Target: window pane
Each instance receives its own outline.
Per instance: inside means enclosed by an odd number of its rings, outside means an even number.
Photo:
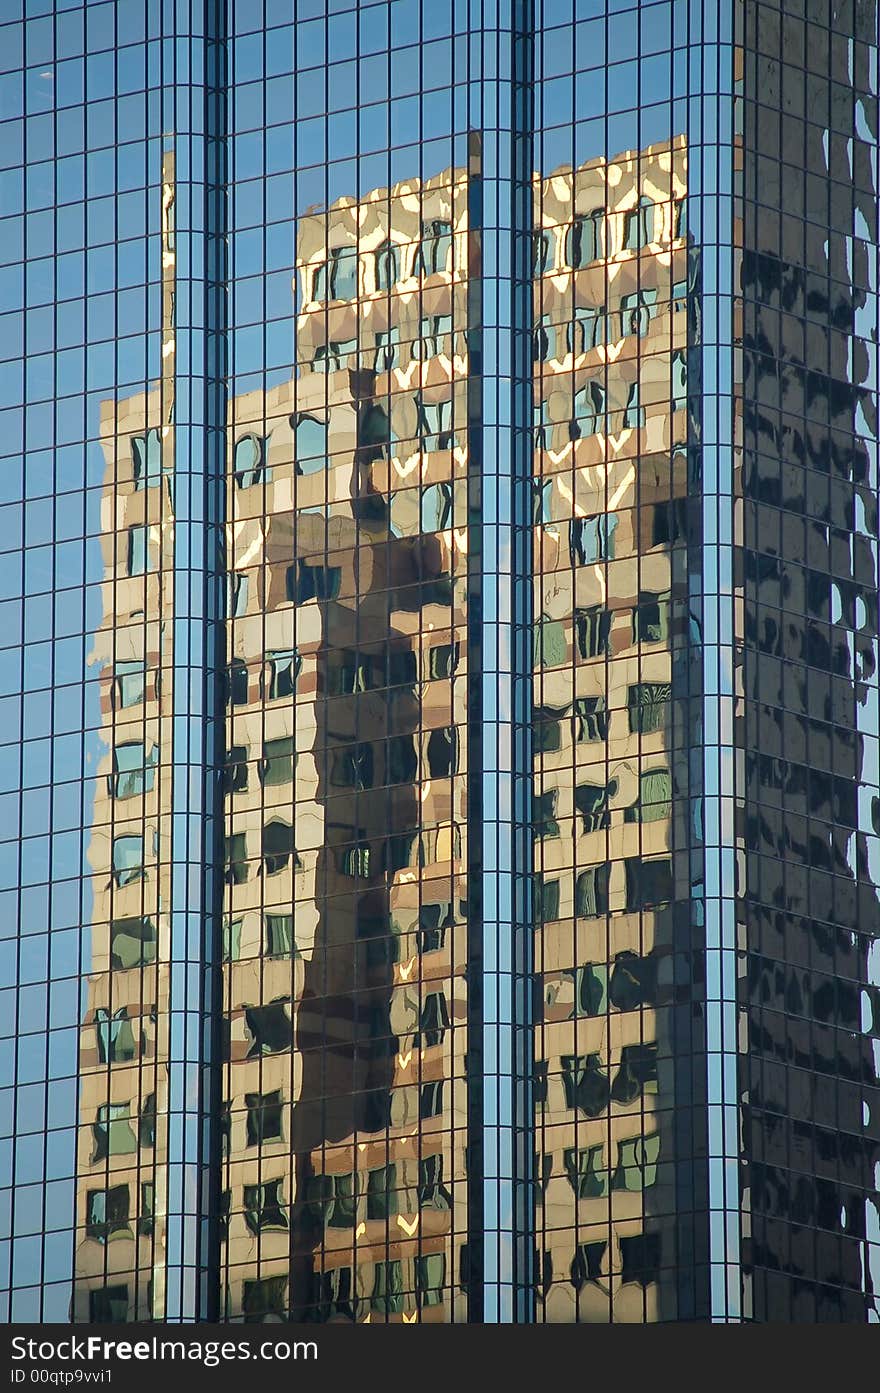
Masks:
[[[159,429],[152,429],[143,436],[132,436],[131,443],[135,489],[156,486],[161,480],[162,464],[162,449]]]

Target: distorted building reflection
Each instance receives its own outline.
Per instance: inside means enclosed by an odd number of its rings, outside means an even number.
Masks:
[[[742,1106],[742,1202],[750,1217],[743,1250],[747,1318],[760,1321],[877,1323],[880,1286],[880,848],[877,565],[878,561],[877,196],[877,48],[836,37],[820,66],[805,77],[807,120],[786,120],[779,65],[767,60],[759,66],[765,106],[745,106],[742,134],[745,196],[742,230],[742,632],[737,827],[745,867],[736,908],[740,942],[749,949],[741,980],[740,1091]],[[815,25],[793,14],[780,21],[775,44],[786,53],[820,38]],[[747,12],[739,87],[754,80],[755,17]],[[855,30],[876,43],[876,10],[867,5],[856,16]],[[757,191],[761,179],[774,186],[773,203],[797,216],[774,217]]]
[[[227,1152],[224,1160],[226,1313],[230,1318],[383,1321],[449,1320],[464,1301],[456,1283],[466,1222],[466,741],[464,737],[466,672],[465,193],[464,178],[452,171],[435,179],[382,190],[301,219],[297,231],[297,373],[291,383],[233,401],[230,420],[228,497],[230,580],[227,805]]]
[[[539,1321],[647,1321],[671,1317],[675,1308],[676,1165],[694,1164],[676,1122],[675,1040],[671,1014],[676,913],[689,908],[688,757],[683,728],[689,634],[687,546],[688,538],[688,369],[693,367],[698,317],[690,292],[697,269],[686,235],[687,149],[684,138],[543,178],[535,189],[534,713],[535,965],[543,1011],[535,1034]]]

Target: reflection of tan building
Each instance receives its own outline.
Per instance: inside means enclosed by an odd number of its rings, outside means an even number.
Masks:
[[[229,409],[227,495],[228,621],[226,689],[222,1297],[227,1319],[465,1320],[467,945],[467,178],[455,169],[303,217],[297,231],[296,374],[290,382],[234,399]],[[688,873],[675,848],[688,845],[671,807],[686,785],[673,750],[673,656],[686,631],[686,573],[681,561],[687,488],[685,150],[683,141],[536,181],[535,392],[535,955],[544,1003],[536,1037],[539,1256],[543,1253],[540,1319],[647,1320],[660,1315],[658,1221],[671,1212],[670,1047],[662,1003],[669,995],[670,901]],[[107,792],[97,799],[91,854],[97,892],[89,1002],[83,1031],[77,1318],[161,1316],[167,1033],[167,878],[161,851],[170,845],[171,517],[165,474],[172,458],[173,324],[167,298],[165,374],[156,392],[107,409],[106,606],[95,654],[106,666]],[[166,298],[174,288],[170,221],[165,235]],[[109,1158],[96,1140],[100,1109],[110,1131]]]
[[[173,522],[172,499],[174,380],[174,155],[166,154],[163,165],[162,277],[163,291],[163,373],[154,392],[103,406],[100,431],[107,464],[102,509],[104,567],[103,620],[97,631],[90,661],[100,667],[102,731],[106,752],[98,769],[89,856],[92,871],[93,921],[82,951],[88,956],[87,995],[79,1053],[80,1125],[77,1153],[76,1263],[72,1318],[77,1321],[146,1320],[164,1310],[169,1020],[169,925],[172,786],[171,753],[173,590]]]
[[[227,805],[227,882],[228,1143],[223,1180],[228,1216],[223,1275],[229,1318],[270,1319],[289,1310],[303,1319],[443,1320],[462,1307],[457,1281],[465,1218],[465,634],[464,226],[465,184],[452,176],[374,193],[360,205],[343,200],[325,217],[305,217],[298,229],[297,377],[281,387],[237,399],[231,408],[228,510],[231,603]]]
[[[536,970],[542,983],[543,1015],[536,1037],[539,1294],[538,1318],[548,1321],[645,1321],[662,1315],[663,1249],[674,1207],[671,1044],[666,1009],[672,982],[672,899],[687,897],[686,756],[680,731],[676,740],[672,701],[675,654],[687,641],[686,502],[688,490],[686,384],[688,256],[685,232],[686,149],[681,139],[539,180],[535,193],[535,770]]]
[[[290,870],[231,884],[233,963],[229,968],[231,1018],[228,1285],[229,1315],[291,1310],[305,1318],[447,1319],[464,1313],[457,1280],[464,1234],[465,707],[465,182],[459,173],[340,204],[298,228],[297,380],[233,404],[229,511],[237,604],[230,650],[242,701],[231,709],[229,744],[248,781],[228,798],[235,857],[258,858],[268,819],[294,827]],[[672,662],[676,639],[685,639],[684,502],[687,496],[685,150],[680,142],[537,184],[536,411],[536,858],[544,920],[535,941],[545,1000],[537,1067],[547,1086],[538,1117],[542,1247],[556,1276],[542,1306],[545,1320],[649,1320],[659,1315],[654,1215],[671,1212],[668,1039],[660,1002],[670,983],[670,906],[679,866],[670,804],[685,775],[672,760]],[[247,1009],[282,1003],[301,1057],[248,1047]],[[260,786],[260,758],[295,736],[294,788]],[[272,934],[265,918],[292,906],[291,957],[256,959]],[[278,652],[295,673],[295,724],[289,701],[266,699]],[[255,1147],[248,1109],[271,1094],[276,1136]],[[241,1194],[271,1195],[272,1219],[261,1227]]]

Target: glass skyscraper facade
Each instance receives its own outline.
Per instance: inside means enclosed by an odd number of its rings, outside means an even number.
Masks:
[[[0,1288],[6,1320],[605,1323],[880,1321],[880,480],[878,476],[878,15],[875,0],[263,0],[235,5],[213,0],[8,0],[0,26],[0,925],[3,979]]]

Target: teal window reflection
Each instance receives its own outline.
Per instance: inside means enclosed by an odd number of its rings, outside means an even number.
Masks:
[[[247,842],[245,833],[234,833],[225,838],[226,844],[225,860],[226,866],[226,878],[229,884],[242,884],[248,879]]]
[[[554,263],[553,250],[553,234],[547,229],[533,233],[533,276],[543,275],[548,269],[552,269]]]
[[[117,662],[114,669],[114,687],[116,704],[120,709],[142,704],[145,696],[146,670],[144,662],[132,661],[130,662]]]
[[[428,275],[448,271],[452,246],[452,225],[446,220],[431,220],[424,226],[416,260],[416,274]]]
[[[249,573],[235,571],[228,574],[227,580],[228,588],[227,613],[230,618],[243,617],[247,609],[249,589]]]
[[[128,1184],[111,1187],[109,1189],[89,1191],[87,1195],[86,1216],[86,1235],[104,1244],[115,1236],[133,1236],[129,1221],[130,1197]]]
[[[269,957],[288,957],[296,956],[297,952],[294,937],[294,922],[292,914],[269,913],[265,914],[265,951]]]
[[[451,482],[444,482],[434,485],[430,485],[422,491],[421,506],[421,531],[427,533],[446,530],[453,525],[453,486]]]
[[[131,526],[128,530],[127,569],[129,576],[136,576],[158,569],[157,549],[151,545],[150,528],[147,524]]]
[[[242,1309],[246,1323],[264,1323],[282,1320],[285,1316],[287,1308],[287,1286],[288,1278],[284,1276],[274,1276],[264,1278],[244,1281],[242,1293]]]
[[[327,424],[308,414],[300,414],[294,421],[296,473],[304,475],[322,471],[326,466],[327,442]]]
[[[113,754],[113,773],[108,779],[108,790],[111,796],[122,799],[150,792],[154,788],[155,770],[158,761],[159,747],[153,744],[148,751],[142,742],[126,742],[115,746]]]
[[[222,923],[222,956],[224,962],[239,961],[241,954],[241,938],[243,923],[241,918],[234,919],[228,915],[224,915]]]
[[[645,425],[645,409],[640,403],[640,391],[638,382],[634,382],[629,386],[623,420],[624,428],[634,429]]]
[[[658,296],[657,289],[644,288],[626,295],[621,298],[621,333],[623,337],[633,336],[642,337],[647,335]]]
[[[639,797],[637,803],[625,811],[625,821],[642,823],[665,820],[672,814],[672,795],[673,791],[671,770],[665,769],[652,769],[641,773]]]
[[[426,361],[439,356],[451,347],[449,340],[452,333],[452,316],[445,314],[427,316],[421,319],[419,336],[412,344],[412,356],[414,360]]]
[[[605,964],[589,964],[575,970],[574,977],[575,1016],[583,1015],[589,1017],[603,1015],[607,1008],[608,973]]]
[[[144,435],[131,437],[131,445],[134,468],[135,489],[154,487],[160,483],[162,471],[162,443],[159,429],[151,429]]]
[[[402,1264],[398,1259],[385,1262],[379,1262],[374,1265],[374,1277],[370,1305],[373,1310],[385,1314],[400,1313],[403,1309],[403,1287]]]
[[[686,408],[688,391],[687,384],[687,359],[685,351],[678,351],[672,354],[672,410],[678,410]]]
[[[229,794],[245,791],[248,786],[248,747],[244,745],[233,745],[227,746],[224,770],[224,791]]]
[[[367,1179],[367,1198],[366,1215],[367,1219],[386,1219],[398,1213],[397,1178],[397,1167],[393,1163],[370,1170]]]
[[[533,406],[533,421],[534,443],[536,449],[548,449],[552,442],[552,425],[550,421],[548,403],[543,400]]]
[[[352,1173],[317,1174],[309,1178],[306,1184],[306,1196],[309,1207],[316,1218],[329,1228],[351,1229],[356,1223],[358,1192],[357,1188],[358,1176]]]
[[[545,839],[559,838],[560,834],[559,824],[556,818],[556,805],[558,794],[554,788],[540,793],[533,794],[532,820],[535,837]]]
[[[604,310],[597,307],[575,307],[570,332],[570,350],[576,355],[587,353],[594,348],[605,344],[608,337],[607,317]]]
[[[618,1162],[612,1181],[612,1190],[641,1191],[655,1184],[657,1180],[658,1164],[661,1143],[659,1133],[646,1136],[638,1136],[620,1141],[618,1145]]]
[[[436,401],[427,401],[420,396],[416,401],[421,450],[425,452],[451,449],[454,443],[454,437],[452,429],[453,403],[451,399]]]
[[[451,1206],[451,1197],[443,1182],[443,1157],[440,1152],[420,1158],[419,1165],[418,1200],[420,1207],[447,1211]]]
[[[139,835],[124,835],[113,838],[112,854],[113,874],[117,886],[122,887],[143,877],[144,871],[144,844],[143,837]]]
[[[311,564],[300,560],[286,570],[286,585],[288,598],[298,604],[303,604],[310,600],[326,601],[337,598],[341,589],[342,571],[340,567],[333,567]]]
[[[395,326],[387,330],[377,331],[375,335],[375,346],[374,371],[379,372],[389,371],[398,365],[398,358],[400,339],[400,332],[399,327]]]
[[[595,918],[607,913],[611,867],[610,863],[601,863],[588,867],[577,876],[575,887],[575,912],[578,917]]]
[[[260,763],[260,777],[263,786],[274,786],[292,782],[296,763],[295,736],[284,736],[265,741],[262,759]]]
[[[287,1230],[289,1226],[281,1194],[282,1178],[243,1186],[244,1215],[246,1223],[251,1232],[256,1234],[265,1229],[276,1230]]]
[[[329,260],[321,265],[314,274],[313,299],[317,301],[354,299],[358,292],[358,258],[356,248],[351,247],[331,248]]]
[[[575,699],[573,706],[574,737],[576,744],[607,739],[611,721],[611,714],[607,711],[605,697],[580,697]]]
[[[590,1199],[607,1195],[609,1186],[609,1176],[603,1162],[604,1145],[600,1144],[583,1149],[569,1148],[564,1151],[563,1162],[568,1179],[577,1199]]]
[[[155,925],[150,918],[129,917],[112,921],[110,928],[111,956],[111,967],[119,969],[124,969],[142,966],[155,961],[157,949],[157,937]]]
[[[92,1158],[93,1163],[111,1156],[136,1153],[138,1145],[131,1123],[130,1103],[104,1104],[99,1106],[93,1128],[94,1144],[95,1148]]]
[[[154,1229],[155,1205],[155,1183],[150,1181],[143,1181],[141,1185],[141,1208],[137,1226],[139,1234],[143,1236],[152,1236]]]
[[[653,954],[642,957],[631,950],[624,950],[616,954],[610,981],[609,994],[611,1004],[620,1011],[628,1011],[655,1004],[657,999],[658,961]]]
[[[650,734],[663,728],[669,717],[669,706],[671,694],[671,687],[669,683],[640,683],[628,687],[628,710],[630,731],[634,733]]]
[[[419,1030],[414,1037],[414,1047],[419,1048],[430,1048],[441,1044],[449,1024],[449,1014],[445,994],[440,991],[426,994],[419,1021]]]
[[[264,826],[262,834],[262,856],[266,875],[270,876],[278,874],[286,867],[292,858],[297,866],[298,860],[294,847],[294,834],[293,827],[283,819],[278,818],[270,821]]]
[[[236,485],[243,489],[257,485],[266,478],[264,465],[267,440],[252,434],[246,434],[235,443],[234,462],[234,474]]]
[[[233,659],[228,666],[226,672],[226,701],[229,706],[247,705],[249,692],[249,678],[247,664],[241,659]]]
[[[595,210],[588,215],[575,218],[566,235],[565,248],[565,257],[567,265],[574,269],[582,268],[599,259],[603,254],[605,210]]]
[[[615,552],[614,540],[618,522],[617,514],[610,513],[588,518],[574,518],[569,521],[569,548],[573,564],[583,565],[613,559]]]
[[[606,408],[606,388],[596,380],[591,380],[575,393],[573,414],[570,424],[570,435],[573,440],[604,430],[604,415]]]
[[[656,644],[668,641],[670,600],[668,593],[640,592],[638,605],[632,612],[634,643]]]
[[[296,681],[301,668],[301,657],[296,649],[270,651],[266,655],[263,683],[263,694],[266,699],[275,700],[293,696],[296,690]]]
[[[583,831],[586,834],[607,828],[610,824],[610,817],[607,805],[608,791],[604,785],[595,785],[588,783],[581,783],[574,788],[574,801],[577,812],[581,815]]]
[[[264,1094],[258,1093],[245,1093],[246,1123],[247,1146],[258,1146],[263,1143],[281,1139],[283,1134],[283,1121],[284,1111],[283,1096],[281,1090],[273,1090]]]
[[[130,1061],[136,1057],[136,1044],[127,1008],[122,1007],[112,1013],[106,1008],[98,1007],[95,1015],[99,1060],[104,1064]]]
[[[645,247],[654,240],[655,212],[653,201],[643,195],[635,208],[627,211],[624,216],[624,229],[623,244],[625,249],[637,251]]]
[[[446,1278],[446,1256],[442,1252],[415,1257],[414,1264],[417,1300],[422,1307],[438,1306],[442,1303],[444,1286]]]
[[[668,858],[649,858],[629,857],[625,859],[626,897],[626,908],[631,911],[643,909],[669,902],[673,897],[672,861]]]
[[[399,259],[397,250],[392,242],[386,241],[375,254],[375,282],[377,291],[388,291],[399,281]]]
[[[578,1245],[571,1267],[571,1283],[578,1292],[590,1282],[599,1282],[603,1277],[604,1260],[608,1245],[605,1240],[591,1243]]]

